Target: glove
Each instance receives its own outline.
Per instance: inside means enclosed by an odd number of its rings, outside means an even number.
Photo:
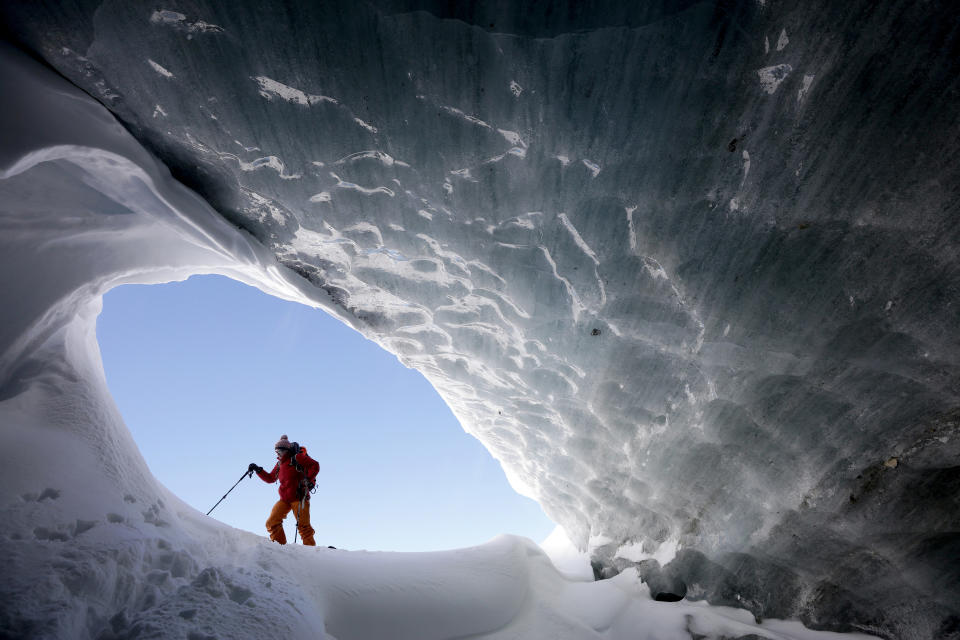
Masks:
[[[262,471],[262,468],[260,467],[255,463],[251,463],[248,467],[248,473],[251,473],[255,471]]]
[[[297,455],[299,453],[300,449],[299,445],[296,441],[291,443],[292,451],[293,455]]]

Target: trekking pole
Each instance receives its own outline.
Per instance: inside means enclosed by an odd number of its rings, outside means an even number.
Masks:
[[[253,470],[245,472],[241,477],[224,495],[224,496],[205,514],[209,516],[212,511],[219,505],[240,482],[245,477],[252,477]]]
[[[296,544],[297,536],[299,529],[299,517],[302,512],[304,499],[301,498],[299,509],[295,515],[295,532],[293,544]],[[299,492],[302,493],[304,482],[303,469],[299,463],[294,459],[294,467],[300,475]]]
[[[302,513],[303,508],[306,498],[306,494],[304,491],[300,503],[300,507],[296,515],[296,523],[295,534],[293,544],[295,544],[297,539],[297,534],[299,530],[299,518]],[[301,478],[301,491],[303,491],[305,487],[303,485],[305,484]]]

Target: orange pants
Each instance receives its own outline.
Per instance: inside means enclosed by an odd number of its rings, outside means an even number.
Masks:
[[[274,505],[265,526],[270,534],[270,539],[282,545],[287,543],[282,523],[286,516],[292,510],[297,518],[297,527],[305,546],[315,546],[314,536],[315,530],[310,526],[309,500],[304,502],[302,513],[300,513],[300,501],[288,502],[281,500]]]

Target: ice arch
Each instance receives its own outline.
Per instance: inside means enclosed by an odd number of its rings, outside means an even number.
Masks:
[[[167,236],[184,246],[179,268],[229,272],[269,291],[323,305],[426,372],[460,417],[503,461],[512,479],[584,542],[591,532],[642,548],[598,552],[607,571],[666,545],[683,547],[667,573],[713,601],[742,603],[759,615],[793,615],[838,629],[857,625],[907,637],[943,636],[956,627],[958,308],[955,111],[956,28],[947,4],[891,2],[839,6],[817,3],[798,8],[762,2],[646,4],[630,9],[532,11],[525,4],[460,10],[428,2],[326,3],[293,14],[241,2],[225,8],[194,2],[188,12],[126,2],[67,13],[3,9],[16,37],[101,101],[148,147],[221,213],[160,214],[166,225],[111,264],[145,279],[176,275],[156,252]],[[50,312],[66,294],[118,278],[70,265],[65,283],[51,282],[50,302],[12,315],[2,371],[58,373],[21,360],[47,337],[82,346],[82,326]],[[25,271],[36,284],[52,267],[27,246],[61,246],[61,231],[46,229],[55,244],[17,242]],[[84,375],[70,377],[90,396]],[[251,234],[234,234],[223,218]],[[87,228],[68,237],[96,238]]]
[[[48,70],[4,45],[0,51],[0,76],[5,86],[17,86],[17,96],[0,107],[3,143],[1,176],[4,280],[0,350],[0,446],[3,475],[2,553],[7,578],[0,590],[0,633],[6,637],[64,638],[157,636],[202,638],[282,635],[286,637],[443,638],[495,631],[517,617],[525,602],[530,561],[549,564],[537,549],[519,539],[504,538],[475,550],[429,554],[364,554],[328,559],[321,565],[295,548],[285,555],[215,521],[201,517],[153,480],[106,389],[95,336],[95,323],[103,292],[121,283],[156,283],[200,273],[220,273],[292,300],[324,306],[293,272],[278,266],[272,255],[218,216],[198,197],[181,186],[99,105]],[[580,624],[556,626],[564,633]]]

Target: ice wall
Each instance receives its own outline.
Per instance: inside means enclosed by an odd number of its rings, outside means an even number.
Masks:
[[[838,629],[866,628],[901,637],[940,637],[957,631],[960,575],[958,523],[958,298],[957,27],[948,3],[651,3],[634,6],[534,3],[450,5],[399,1],[378,3],[326,3],[293,8],[260,3],[35,3],[2,7],[9,38],[29,48],[111,110],[139,140],[227,221],[256,239],[242,250],[256,269],[235,269],[233,249],[219,254],[186,233],[186,257],[167,249],[162,230],[112,241],[127,279],[68,265],[27,287],[52,291],[36,308],[6,305],[4,361],[19,364],[29,349],[22,335],[67,292],[87,300],[115,282],[163,277],[196,269],[253,273],[274,260],[277,281],[257,284],[325,306],[426,374],[461,420],[503,463],[510,480],[585,543],[591,534],[613,540],[597,557],[608,572],[667,549],[680,550],[663,574],[647,561],[650,579],[685,585],[690,595]],[[24,273],[46,273],[39,246],[72,232],[58,224],[21,247]]]

